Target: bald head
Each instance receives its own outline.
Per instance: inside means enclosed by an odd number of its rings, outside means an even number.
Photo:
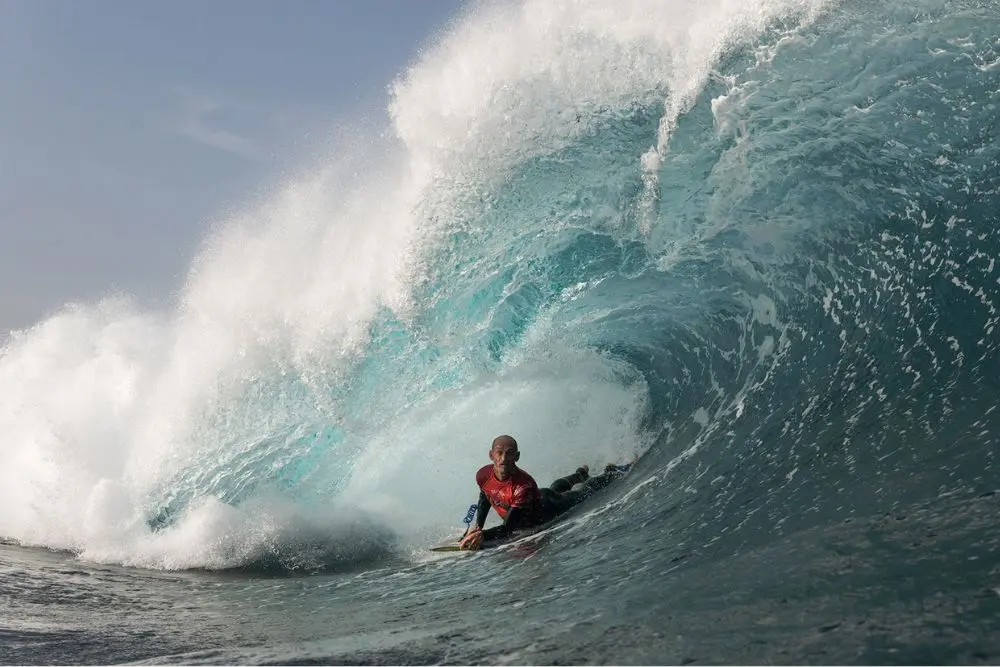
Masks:
[[[491,449],[495,450],[499,447],[518,449],[518,445],[516,441],[512,436],[506,435],[500,435],[492,441]]]

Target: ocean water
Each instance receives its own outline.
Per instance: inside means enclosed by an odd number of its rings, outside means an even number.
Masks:
[[[120,296],[73,306],[10,339],[0,352],[0,663],[619,663],[1000,663],[999,411],[1000,367],[1000,4],[991,1],[829,2],[818,0],[532,1],[473,5],[443,30],[390,86],[388,127],[349,127],[331,153],[211,228],[173,309],[153,313]],[[582,464],[636,460],[628,476],[531,541],[479,553],[440,556],[426,550],[459,532],[492,438],[505,432],[520,440],[521,465],[544,484]]]

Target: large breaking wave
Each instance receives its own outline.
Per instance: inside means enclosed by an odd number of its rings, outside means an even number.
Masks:
[[[471,499],[471,477],[495,434],[510,432],[521,441],[524,465],[542,481],[585,462],[595,465],[639,455],[629,512],[693,543],[742,545],[830,519],[995,483],[998,270],[1000,19],[993,3],[929,2],[914,4],[718,2],[533,2],[479,5],[454,24],[392,87],[390,138],[359,130],[322,168],[310,168],[207,238],[174,310],[149,314],[120,299],[75,306],[11,338],[0,358],[1,535],[25,543],[79,551],[87,558],[145,566],[230,568],[263,563],[294,570],[361,566],[433,541],[449,530]]]

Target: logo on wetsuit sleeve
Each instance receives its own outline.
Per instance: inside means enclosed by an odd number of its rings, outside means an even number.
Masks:
[[[475,504],[470,505],[470,506],[464,519],[463,518],[463,523],[467,525],[471,523],[475,515],[477,508],[477,504],[473,503]]]

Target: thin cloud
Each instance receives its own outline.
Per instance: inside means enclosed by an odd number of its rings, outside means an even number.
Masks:
[[[219,127],[212,117],[220,115],[225,110],[247,111],[236,104],[225,104],[219,99],[208,94],[182,89],[177,92],[181,99],[180,108],[168,123],[168,129],[174,133],[215,149],[225,151],[255,161],[264,160],[265,153],[257,142],[230,129]]]

